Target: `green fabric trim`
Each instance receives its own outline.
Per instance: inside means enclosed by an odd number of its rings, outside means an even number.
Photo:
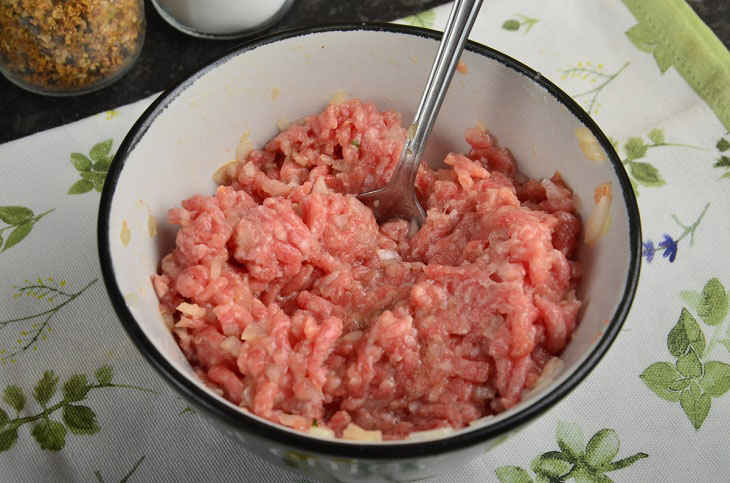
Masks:
[[[715,113],[725,128],[730,131],[730,53],[715,35],[683,0],[621,0],[639,22],[625,33],[636,47],[653,55],[662,73],[673,65],[691,87],[708,105]]]

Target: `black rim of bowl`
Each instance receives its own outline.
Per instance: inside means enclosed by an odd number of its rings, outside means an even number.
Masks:
[[[200,388],[177,371],[157,350],[138,325],[127,306],[114,275],[110,246],[109,220],[113,197],[120,174],[128,157],[154,120],[181,92],[211,69],[245,52],[263,45],[295,37],[334,31],[368,31],[404,34],[440,40],[441,32],[416,27],[391,24],[369,23],[365,24],[342,24],[290,30],[265,36],[243,44],[224,53],[181,82],[164,92],[154,101],[133,126],[119,147],[106,180],[100,202],[97,239],[102,273],[113,306],[124,327],[138,349],[160,374],[180,392],[227,425],[271,442],[325,455],[383,460],[390,460],[434,455],[480,444],[513,430],[549,409],[574,389],[587,375],[604,355],[616,337],[629,311],[639,278],[641,231],[638,207],[629,179],[612,145],[597,125],[581,107],[559,88],[539,73],[505,54],[472,41],[468,42],[466,49],[497,61],[538,83],[590,129],[608,155],[615,171],[628,212],[629,229],[630,259],[625,289],[617,308],[602,337],[576,370],[557,387],[517,413],[484,427],[440,439],[420,442],[407,442],[394,445],[367,445],[319,439],[277,428],[275,423],[267,424],[233,409]]]

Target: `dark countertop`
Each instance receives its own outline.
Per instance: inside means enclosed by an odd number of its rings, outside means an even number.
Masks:
[[[27,92],[14,85],[0,75],[0,143],[83,118],[140,99],[167,88],[210,59],[241,42],[243,40],[223,41],[203,40],[187,36],[167,24],[148,1],[145,5],[147,24],[145,43],[140,58],[126,75],[112,85],[94,93],[71,97],[47,97]],[[292,28],[340,22],[388,21],[410,15],[447,2],[448,0],[297,0],[283,19],[264,33],[270,33]],[[730,48],[730,3],[725,0],[689,0],[690,4],[725,44]]]

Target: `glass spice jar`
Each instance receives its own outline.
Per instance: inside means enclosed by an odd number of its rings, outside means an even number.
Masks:
[[[85,93],[101,88],[115,81],[129,70],[138,57],[144,40],[145,24],[143,0],[0,0],[0,70],[9,80],[23,88],[41,94],[61,96]]]

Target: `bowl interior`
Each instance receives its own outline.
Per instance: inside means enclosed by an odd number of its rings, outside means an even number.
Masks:
[[[212,172],[235,157],[236,146],[245,130],[257,148],[278,133],[277,120],[292,120],[321,111],[338,91],[373,102],[382,110],[400,111],[406,124],[413,115],[439,41],[427,35],[402,30],[386,31],[378,28],[333,30],[279,37],[229,55],[166,94],[138,124],[123,145],[110,175],[108,218],[108,247],[114,280],[138,328],[154,349],[169,362],[178,375],[232,408],[236,408],[201,385],[161,318],[150,278],[174,243],[175,228],[166,222],[166,211],[194,193],[213,194]],[[480,421],[462,432],[508,419],[550,393],[582,366],[600,344],[604,351],[620,325],[631,300],[636,277],[638,218],[634,197],[626,191],[627,180],[610,160],[617,158],[593,123],[574,104],[539,83],[540,76],[485,49],[473,48],[462,55],[469,73],[456,73],[431,137],[425,159],[431,163],[439,162],[448,151],[467,152],[464,131],[481,120],[502,146],[511,149],[521,172],[533,178],[550,177],[557,169],[582,201],[580,213],[584,223],[594,206],[593,191],[599,183],[609,182],[613,185],[612,222],[609,232],[593,247],[582,246],[578,256],[585,265],[585,275],[579,295],[584,302],[580,324],[562,357],[565,365],[554,381],[509,411]],[[608,160],[595,162],[585,159],[574,133],[583,124],[592,129],[602,142]],[[157,234],[153,237],[148,226],[156,220]],[[128,244],[122,243],[124,228],[130,232]]]

